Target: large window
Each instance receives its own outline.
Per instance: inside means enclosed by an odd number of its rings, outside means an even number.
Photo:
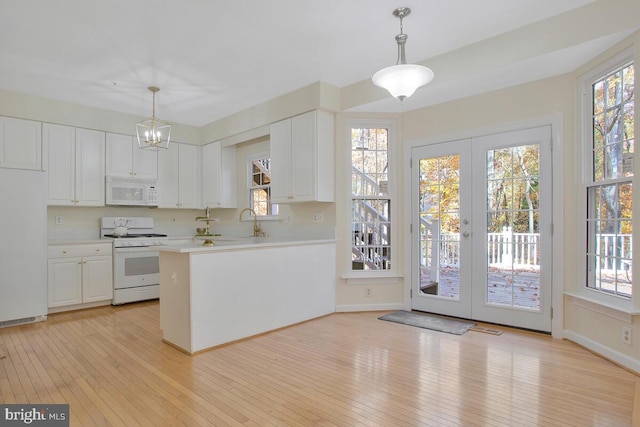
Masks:
[[[352,265],[352,270],[390,270],[392,265],[391,228],[392,214],[391,210],[392,200],[390,193],[389,148],[389,129],[385,128],[361,127],[351,127],[351,201],[352,211],[351,215],[352,243],[351,257]]]
[[[278,215],[278,205],[271,202],[271,164],[269,154],[262,154],[249,158],[247,163],[248,167],[249,177],[248,181],[249,185],[248,191],[249,195],[249,205],[255,212],[257,216],[273,216]]]
[[[587,181],[586,190],[587,262],[586,287],[627,299],[632,297],[632,191],[634,148],[634,63],[627,63],[589,82],[591,95],[590,128],[585,142],[589,147],[589,154],[586,159],[588,172],[585,176]]]

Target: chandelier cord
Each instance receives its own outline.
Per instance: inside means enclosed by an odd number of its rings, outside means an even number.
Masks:
[[[155,121],[155,101],[156,91],[153,91],[153,95],[152,110],[152,117]]]

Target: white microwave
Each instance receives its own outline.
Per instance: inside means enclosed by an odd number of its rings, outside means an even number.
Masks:
[[[131,206],[144,206],[151,207],[158,206],[158,195],[157,180],[137,178],[130,178],[106,176],[106,205]]]

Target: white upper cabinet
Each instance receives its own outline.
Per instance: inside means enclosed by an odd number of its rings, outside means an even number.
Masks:
[[[153,150],[139,149],[137,142],[136,137],[121,134],[107,133],[106,138],[106,175],[110,176],[158,179],[158,156],[157,151]]]
[[[0,167],[7,168],[38,170],[42,170],[42,147],[41,128],[42,124],[38,122],[7,117],[0,117]]]
[[[43,134],[44,150],[47,163],[48,181],[48,205],[85,206],[104,206],[105,177],[104,170],[104,158],[105,136],[104,132],[44,123],[43,128]]]
[[[208,207],[215,208],[237,208],[236,183],[236,146],[222,147],[221,142],[213,142],[202,147],[202,208]]]
[[[47,124],[43,124],[43,137],[46,167],[48,175],[48,205],[75,205],[75,128],[66,126]]]
[[[199,159],[200,147],[192,145],[176,143],[170,143],[168,150],[158,150],[158,186],[159,202],[158,206],[161,208],[177,208],[200,209],[200,164]]]
[[[76,197],[78,206],[104,206],[105,200],[105,150],[105,132],[85,129],[76,129],[76,165],[75,169],[76,181]]]
[[[310,201],[334,202],[334,121],[333,114],[318,110],[310,112],[272,124],[270,130],[271,181],[272,201],[276,203],[290,203]]]

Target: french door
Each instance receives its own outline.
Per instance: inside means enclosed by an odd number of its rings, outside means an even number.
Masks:
[[[412,309],[543,331],[551,331],[551,173],[550,126],[418,147],[412,149]]]

